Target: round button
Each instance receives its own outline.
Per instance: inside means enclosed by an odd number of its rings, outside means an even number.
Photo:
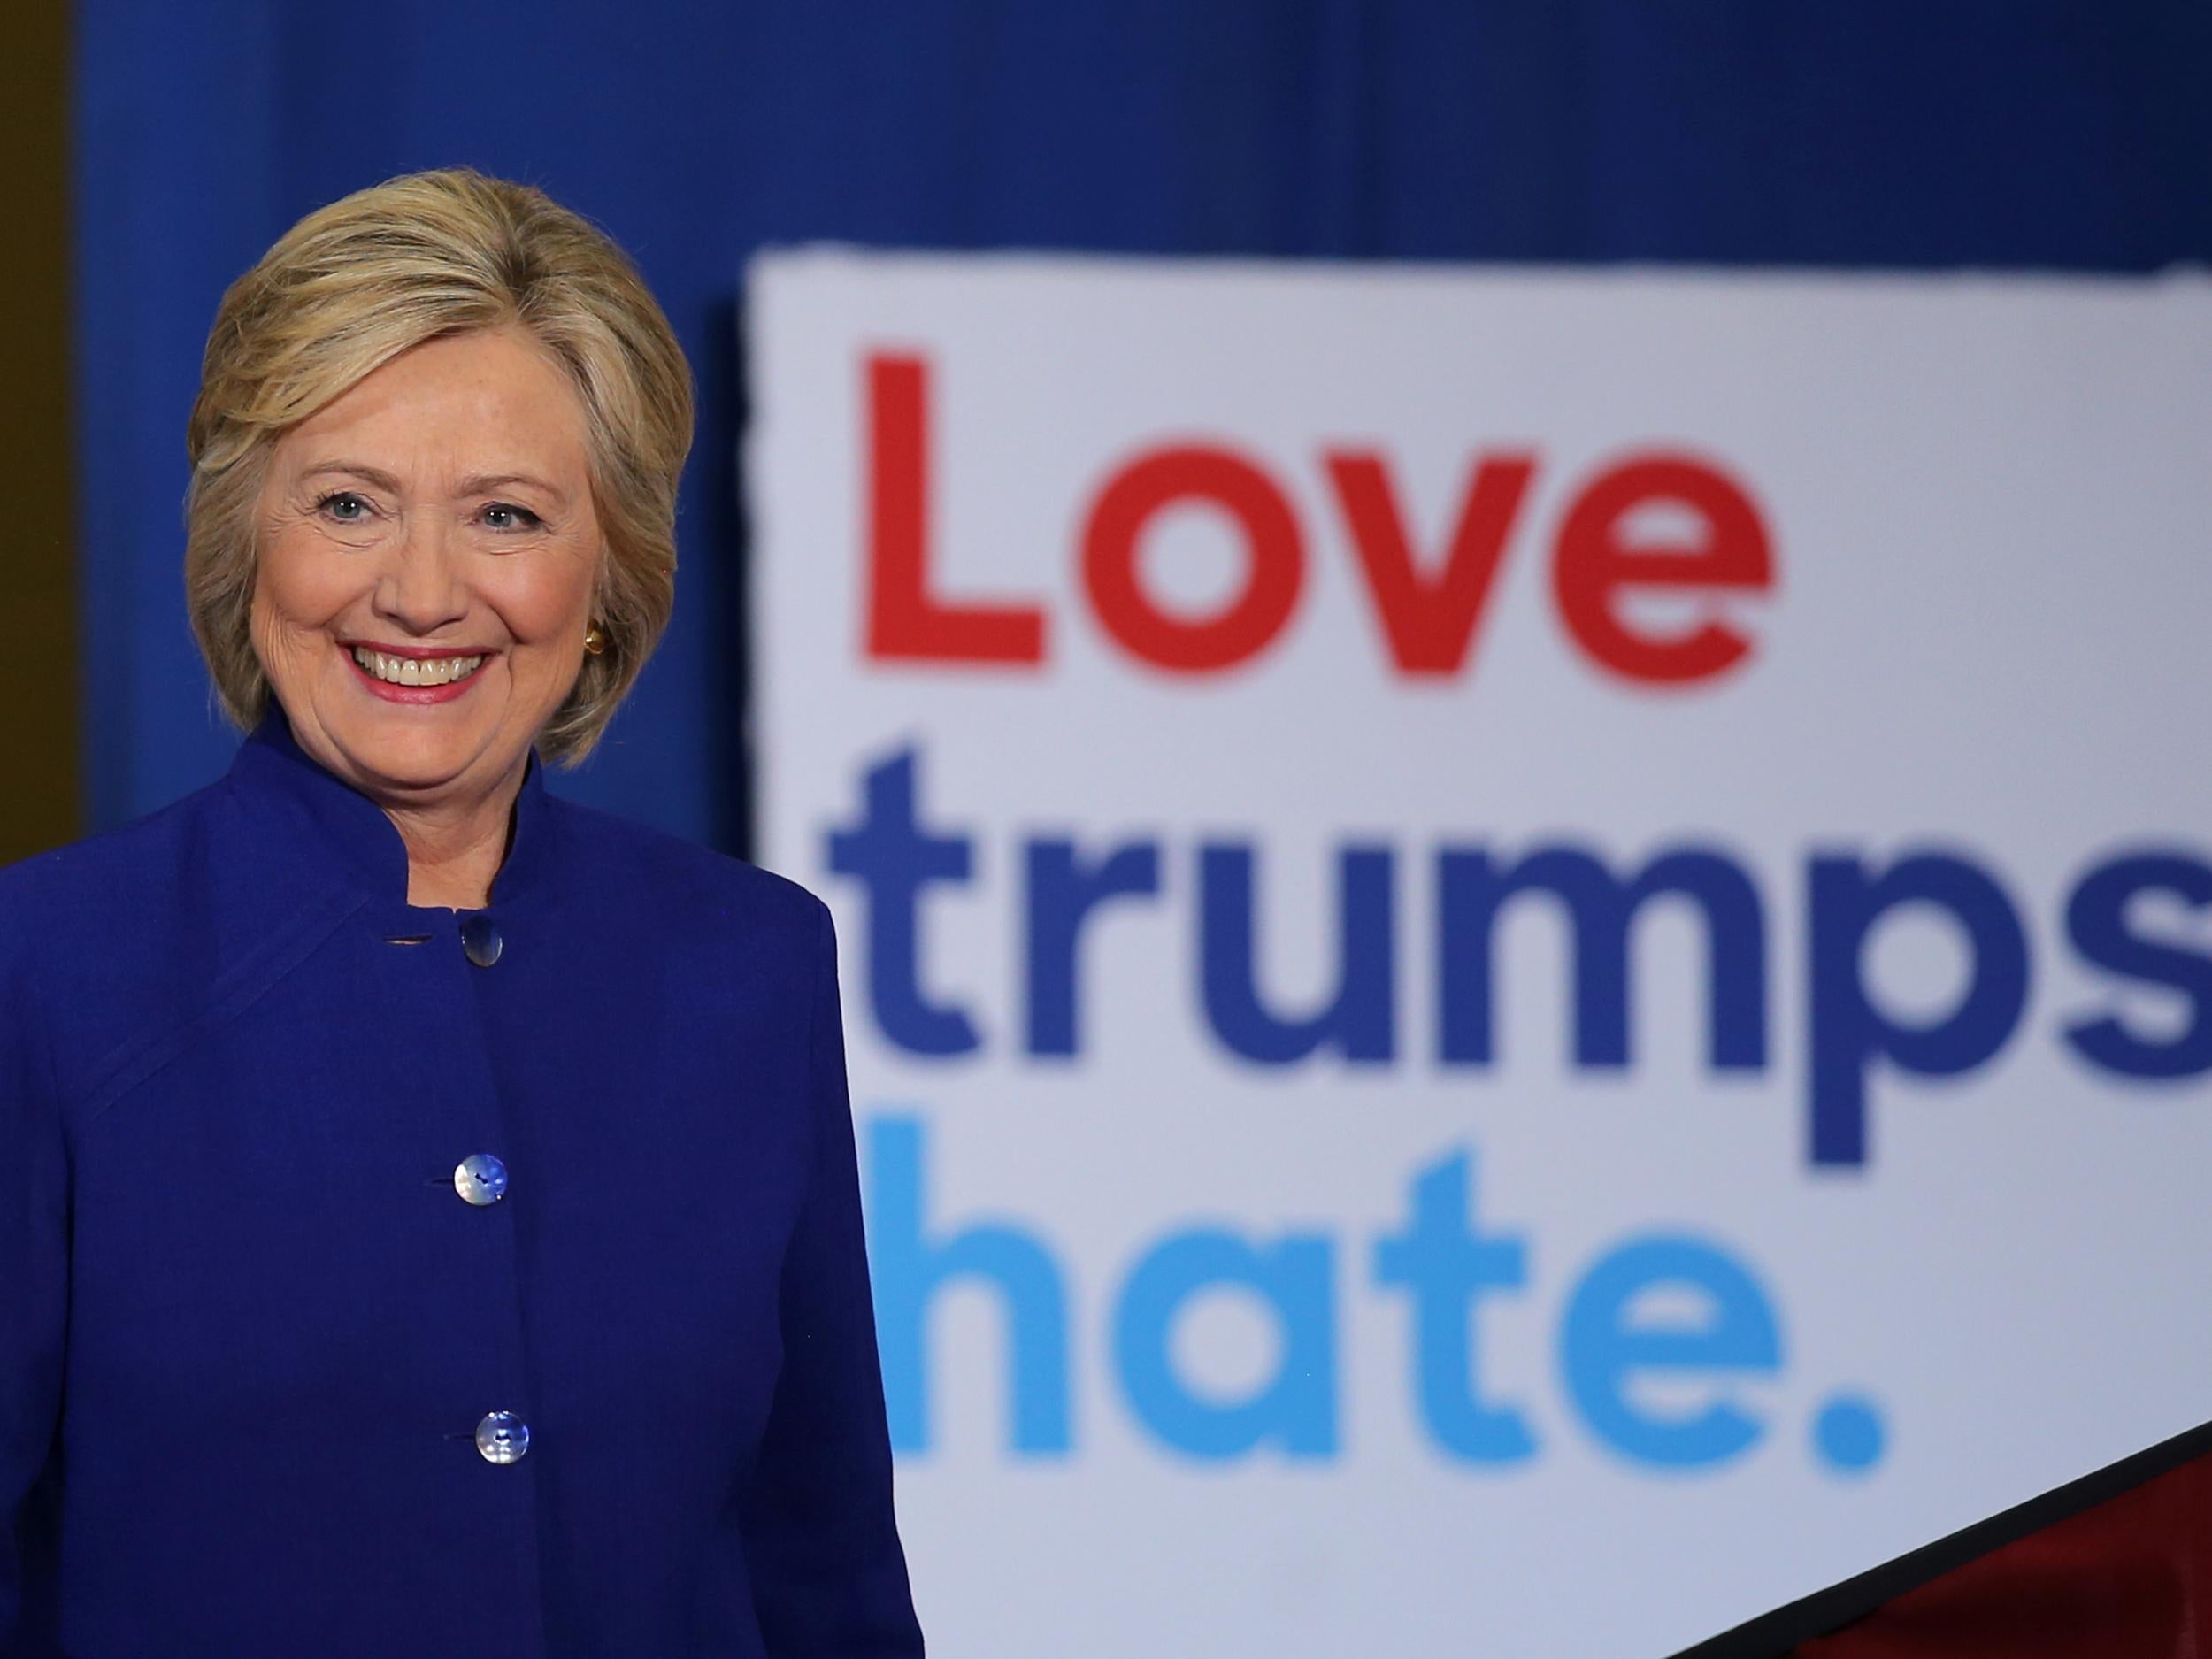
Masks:
[[[481,1207],[496,1203],[505,1195],[509,1184],[508,1171],[501,1159],[488,1154],[476,1154],[464,1159],[456,1168],[453,1178],[456,1192],[467,1204]]]
[[[495,1465],[511,1464],[520,1460],[528,1451],[531,1436],[529,1426],[514,1413],[502,1410],[490,1413],[481,1419],[475,1431],[475,1445],[484,1460]]]
[[[480,968],[489,968],[500,959],[503,948],[503,940],[498,928],[488,915],[471,915],[460,923],[459,932],[465,952],[470,961]]]

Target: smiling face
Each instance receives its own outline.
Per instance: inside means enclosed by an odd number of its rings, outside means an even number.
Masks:
[[[519,779],[530,745],[575,683],[604,545],[589,491],[584,409],[570,380],[526,334],[510,328],[436,339],[395,357],[278,441],[259,495],[257,561],[250,624],[255,651],[303,749],[336,775],[389,809],[466,808],[491,801]]]

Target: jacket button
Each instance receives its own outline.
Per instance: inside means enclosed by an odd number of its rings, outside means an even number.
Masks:
[[[493,1155],[477,1154],[465,1158],[456,1167],[453,1179],[456,1192],[462,1200],[472,1206],[484,1207],[498,1202],[505,1194],[509,1183],[508,1172],[503,1162]]]
[[[477,1448],[483,1460],[495,1465],[507,1465],[519,1461],[528,1451],[531,1436],[529,1426],[515,1413],[501,1410],[487,1414],[477,1426],[474,1438]]]
[[[479,914],[469,917],[461,922],[459,931],[465,952],[470,961],[480,968],[489,968],[500,959],[503,948],[503,940],[498,928],[488,915]]]

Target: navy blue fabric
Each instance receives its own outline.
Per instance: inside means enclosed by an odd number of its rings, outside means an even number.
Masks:
[[[397,171],[461,162],[534,181],[605,225],[638,257],[690,352],[703,388],[701,440],[684,493],[679,604],[671,638],[598,757],[561,788],[693,838],[742,851],[745,830],[738,290],[742,261],[760,245],[798,241],[1369,257],[2144,270],[2212,252],[2212,10],[2193,0],[874,0],[869,4],[550,0],[522,10],[490,0],[78,0],[76,207],[82,597],[90,820],[107,826],[172,799],[217,772],[228,749],[184,623],[178,575],[183,429],[206,327],[221,288],[303,211]]]
[[[547,795],[534,762],[488,910],[411,908],[403,847],[382,812],[303,756],[279,718],[242,747],[227,777],[148,820],[0,872],[0,1653],[19,1659],[276,1655],[730,1655],[733,1659],[917,1659],[922,1651],[891,1508],[891,1464],[870,1303],[828,912],[780,878]],[[500,1409],[529,1424],[528,1455],[503,1467],[479,1456],[476,1425]],[[505,1199],[479,1207],[456,1193],[455,1165],[479,1152],[504,1161]],[[502,936],[495,964],[472,966],[459,926],[482,916]]]

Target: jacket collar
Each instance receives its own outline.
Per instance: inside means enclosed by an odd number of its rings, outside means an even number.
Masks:
[[[250,802],[267,802],[305,818],[318,841],[375,898],[404,905],[409,880],[404,843],[396,825],[373,801],[333,774],[302,749],[281,711],[273,708],[240,747],[228,775],[234,787]],[[492,886],[491,906],[502,908],[534,886],[549,860],[554,829],[540,760],[534,750],[530,754],[511,820],[508,851]]]

